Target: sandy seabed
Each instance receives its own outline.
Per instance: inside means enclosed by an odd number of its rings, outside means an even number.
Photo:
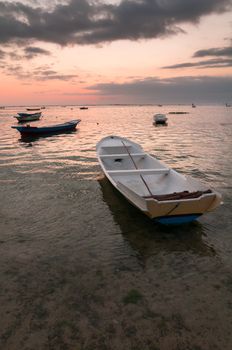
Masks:
[[[232,346],[232,280],[231,269],[209,243],[200,223],[193,224],[180,229],[165,229],[153,224],[116,193],[104,179],[84,180],[65,172],[21,174],[11,171],[1,177],[0,244],[0,348],[6,350],[44,350],[48,349],[67,350],[230,350]],[[213,214],[210,218],[213,227],[214,221]]]

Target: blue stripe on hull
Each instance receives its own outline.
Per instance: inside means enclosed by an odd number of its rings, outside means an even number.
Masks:
[[[200,214],[188,214],[190,215],[186,215],[170,216],[154,218],[155,221],[160,223],[162,224],[171,225],[175,225],[187,223],[194,221],[200,216],[202,215]]]

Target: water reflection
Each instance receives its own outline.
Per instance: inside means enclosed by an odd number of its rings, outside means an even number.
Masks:
[[[113,216],[115,221],[120,227],[124,239],[127,240],[134,250],[139,254],[140,258],[144,261],[151,256],[163,252],[188,252],[202,256],[212,256],[216,254],[214,248],[207,244],[204,238],[206,235],[203,226],[198,222],[177,226],[167,226],[156,224],[138,210],[125,199],[109,182],[105,176],[104,178],[97,179],[102,189],[103,199],[107,204]]]
[[[17,141],[25,143],[31,143],[39,140],[40,139],[45,139],[54,137],[54,136],[63,134],[65,135],[70,134],[74,134],[79,130],[73,130],[71,131],[66,131],[50,132],[46,134],[30,135],[21,135],[21,138]]]

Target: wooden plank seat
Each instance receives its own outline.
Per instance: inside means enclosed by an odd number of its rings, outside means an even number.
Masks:
[[[111,155],[112,154],[119,153],[124,154],[126,150],[125,151],[125,146],[123,145],[114,145],[110,146],[102,146],[102,150],[107,154]],[[130,145],[126,145],[127,147],[127,151],[131,151],[132,146]]]
[[[100,155],[100,158],[115,158],[113,157],[118,158],[124,158],[132,156],[132,157],[135,156],[146,156],[146,153],[130,153],[130,155],[127,153],[120,154],[120,153],[118,154],[104,154]]]
[[[159,195],[145,196],[142,198],[149,199],[155,199],[159,201],[175,200],[188,199],[198,198],[203,195],[212,193],[212,190],[208,189],[209,190],[202,191],[188,192],[190,191],[174,192],[169,194]]]
[[[109,170],[107,171],[109,175],[136,175],[134,174],[143,175],[160,174],[167,174],[169,173],[169,169],[167,168],[162,168],[158,169],[135,169],[117,170]]]

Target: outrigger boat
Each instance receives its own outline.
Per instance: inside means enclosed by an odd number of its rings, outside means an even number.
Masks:
[[[135,206],[152,219],[163,224],[178,224],[190,222],[195,220],[204,213],[211,211],[221,204],[221,195],[195,179],[189,176],[185,176],[168,167],[155,158],[145,152],[141,146],[125,138],[114,136],[108,136],[99,141],[96,147],[98,159],[103,171],[113,186]]]
[[[17,130],[24,136],[30,135],[31,136],[41,135],[55,133],[60,133],[75,130],[77,125],[81,120],[79,118],[78,120],[74,120],[61,124],[59,124],[47,126],[38,127],[34,126],[30,126],[29,124],[25,126],[13,126],[11,127]]]

